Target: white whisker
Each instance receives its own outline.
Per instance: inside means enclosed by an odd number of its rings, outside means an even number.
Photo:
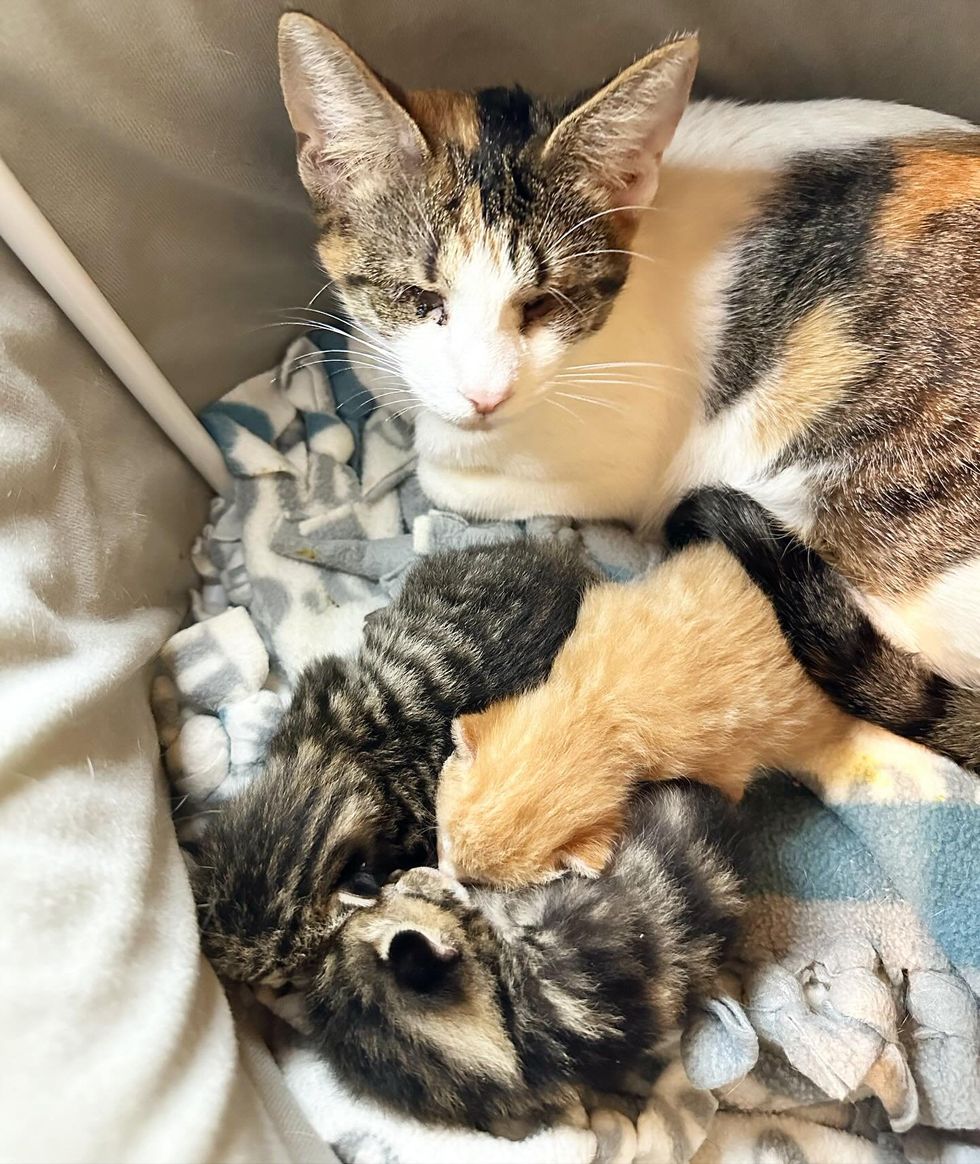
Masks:
[[[331,278],[316,292],[306,306],[306,309],[310,309],[323,292],[336,283],[336,278]]]
[[[395,366],[379,363],[372,363],[365,360],[351,360],[344,356],[318,356],[312,353],[298,358],[293,364],[293,368],[299,368],[333,364],[344,365],[330,370],[335,371],[340,371],[360,369],[385,374],[400,375],[400,371]]]
[[[282,310],[291,310],[297,312],[309,311],[312,316],[319,316],[332,321],[337,324],[355,328],[364,335],[358,336],[343,328],[337,333],[345,336],[352,341],[367,344],[381,351],[390,351],[390,345],[386,345],[374,332],[346,316],[314,308],[288,308]],[[291,324],[299,324],[310,329],[328,327],[316,318],[306,318],[301,315],[288,321]]]
[[[564,392],[555,392],[554,395],[587,403],[608,408],[621,415],[625,415],[626,410],[608,401],[601,400],[593,397]]]
[[[385,417],[385,422],[398,419],[414,411],[420,411],[424,406],[420,403],[416,403],[398,412]]]
[[[388,350],[381,346],[363,338],[352,334],[337,327],[322,323],[313,323],[309,325],[311,330],[322,331],[339,335],[352,342],[366,345],[387,358],[391,354]]]
[[[621,368],[644,367],[670,371],[694,377],[695,373],[690,369],[668,364],[646,361],[611,361],[571,365],[562,370],[566,372],[576,371],[617,369]]]
[[[369,341],[378,341],[378,337],[370,330],[349,317],[331,312],[327,312],[320,309],[307,308],[298,310],[309,310],[314,314],[333,320],[337,323],[343,324],[345,323],[356,328],[366,336]]]
[[[628,206],[615,207],[595,213],[579,221],[555,240],[551,245],[556,246],[571,234],[585,225],[602,217],[623,212],[636,211],[651,211],[660,208],[648,205],[626,205]]]
[[[649,262],[652,264],[657,264],[658,260],[650,256],[632,250],[619,248],[603,248],[599,249],[573,253],[560,256],[560,261],[564,262],[577,258],[610,254],[615,254],[626,255]]]
[[[563,404],[552,395],[545,396],[545,402],[551,404],[560,409],[581,423],[585,423],[585,418],[568,406]]]
[[[577,312],[582,319],[586,318],[585,312],[566,295],[554,287],[548,287],[545,292],[556,296],[561,300],[567,303],[571,308]]]
[[[596,385],[618,385],[633,388],[641,388],[658,392],[667,395],[675,395],[686,391],[676,385],[662,384],[646,381],[608,378],[604,379],[583,379],[579,380],[556,377],[556,382],[563,384],[579,384],[583,386]]]

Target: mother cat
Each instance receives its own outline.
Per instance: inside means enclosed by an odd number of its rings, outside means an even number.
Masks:
[[[844,574],[879,630],[956,684],[980,685],[980,234],[980,135],[964,121],[906,107],[848,100],[754,106],[687,101],[699,51],[694,37],[663,45],[584,100],[549,105],[515,89],[404,92],[379,77],[334,34],[308,17],[288,13],[280,23],[280,59],[286,104],[297,135],[300,173],[313,201],[320,231],[319,254],[355,326],[354,357],[380,398],[416,406],[421,483],[437,503],[490,518],[556,513],[658,526],[680,496],[701,485],[724,484],[746,491]]]

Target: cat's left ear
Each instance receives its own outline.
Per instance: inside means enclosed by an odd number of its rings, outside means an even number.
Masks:
[[[570,164],[587,187],[602,189],[612,205],[624,208],[649,205],[657,190],[661,157],[670,142],[686,106],[697,65],[699,49],[697,37],[693,35],[668,43],[633,64],[572,112],[553,131],[545,147],[544,156]]]
[[[287,110],[296,135],[300,176],[310,193],[342,197],[347,188],[412,171],[430,154],[428,146],[418,125],[369,66],[334,32],[305,14],[290,12],[280,17],[278,37],[281,85]]]

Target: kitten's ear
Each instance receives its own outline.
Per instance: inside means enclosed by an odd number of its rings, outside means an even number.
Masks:
[[[606,825],[600,825],[576,835],[557,855],[557,865],[581,876],[595,877],[599,876],[610,860],[616,836],[616,830]]]
[[[451,729],[452,739],[458,759],[465,763],[472,763],[475,757],[478,739],[478,715],[472,714],[458,717],[452,722]]]
[[[426,931],[413,929],[402,929],[393,935],[388,947],[387,960],[397,981],[403,986],[419,993],[430,993],[441,985],[460,959],[459,951]]]
[[[697,37],[692,35],[665,45],[633,64],[572,112],[555,128],[546,144],[544,154],[573,164],[588,187],[602,187],[613,206],[648,206],[657,190],[661,156],[670,142],[687,103],[697,64],[699,48]]]
[[[308,192],[336,195],[351,183],[389,178],[397,172],[411,172],[430,152],[420,129],[373,71],[339,36],[307,15],[291,12],[280,17],[278,38],[281,86],[287,111],[296,134],[299,170]]]

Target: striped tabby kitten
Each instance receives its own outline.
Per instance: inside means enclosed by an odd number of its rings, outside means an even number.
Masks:
[[[555,513],[657,526],[680,498],[699,485],[721,484],[743,489],[835,567],[861,598],[872,626],[954,684],[980,686],[980,233],[980,135],[952,117],[895,105],[846,100],[749,106],[687,100],[699,50],[693,37],[666,44],[584,98],[553,105],[515,89],[404,92],[378,77],[339,37],[307,17],[288,13],[280,23],[280,62],[285,103],[297,135],[300,174],[310,194],[320,232],[318,253],[364,343],[351,342],[387,389],[395,372],[408,399],[421,404],[416,431],[420,480],[437,504],[487,517]]]
[[[736,556],[748,574],[769,598],[795,658],[842,709],[945,754],[971,771],[980,771],[980,689],[958,688],[921,665],[920,660],[879,637],[842,577],[793,536],[748,495],[731,490],[707,489],[695,493],[674,511],[667,523],[667,538],[677,549],[702,540],[717,540]]]
[[[337,924],[377,895],[379,881],[395,868],[435,861],[434,793],[437,776],[451,748],[450,726],[453,716],[534,686],[546,677],[557,651],[573,627],[583,594],[598,579],[576,549],[557,543],[521,542],[433,554],[410,569],[398,598],[366,621],[363,645],[355,659],[327,658],[307,666],[271,745],[265,772],[214,817],[196,853],[194,885],[200,907],[203,950],[226,977],[248,981],[285,981],[311,957]]]
[[[352,913],[327,948],[307,994],[308,1028],[318,1048],[352,1087],[420,1119],[513,1134],[558,1116],[586,1091],[643,1096],[658,1072],[657,1045],[680,1028],[690,1004],[709,989],[741,908],[734,858],[732,812],[718,792],[699,785],[666,784],[644,790],[633,805],[625,835],[616,846],[607,873],[597,881],[570,877],[516,893],[467,890],[434,869],[414,869],[383,889],[377,905]]]

